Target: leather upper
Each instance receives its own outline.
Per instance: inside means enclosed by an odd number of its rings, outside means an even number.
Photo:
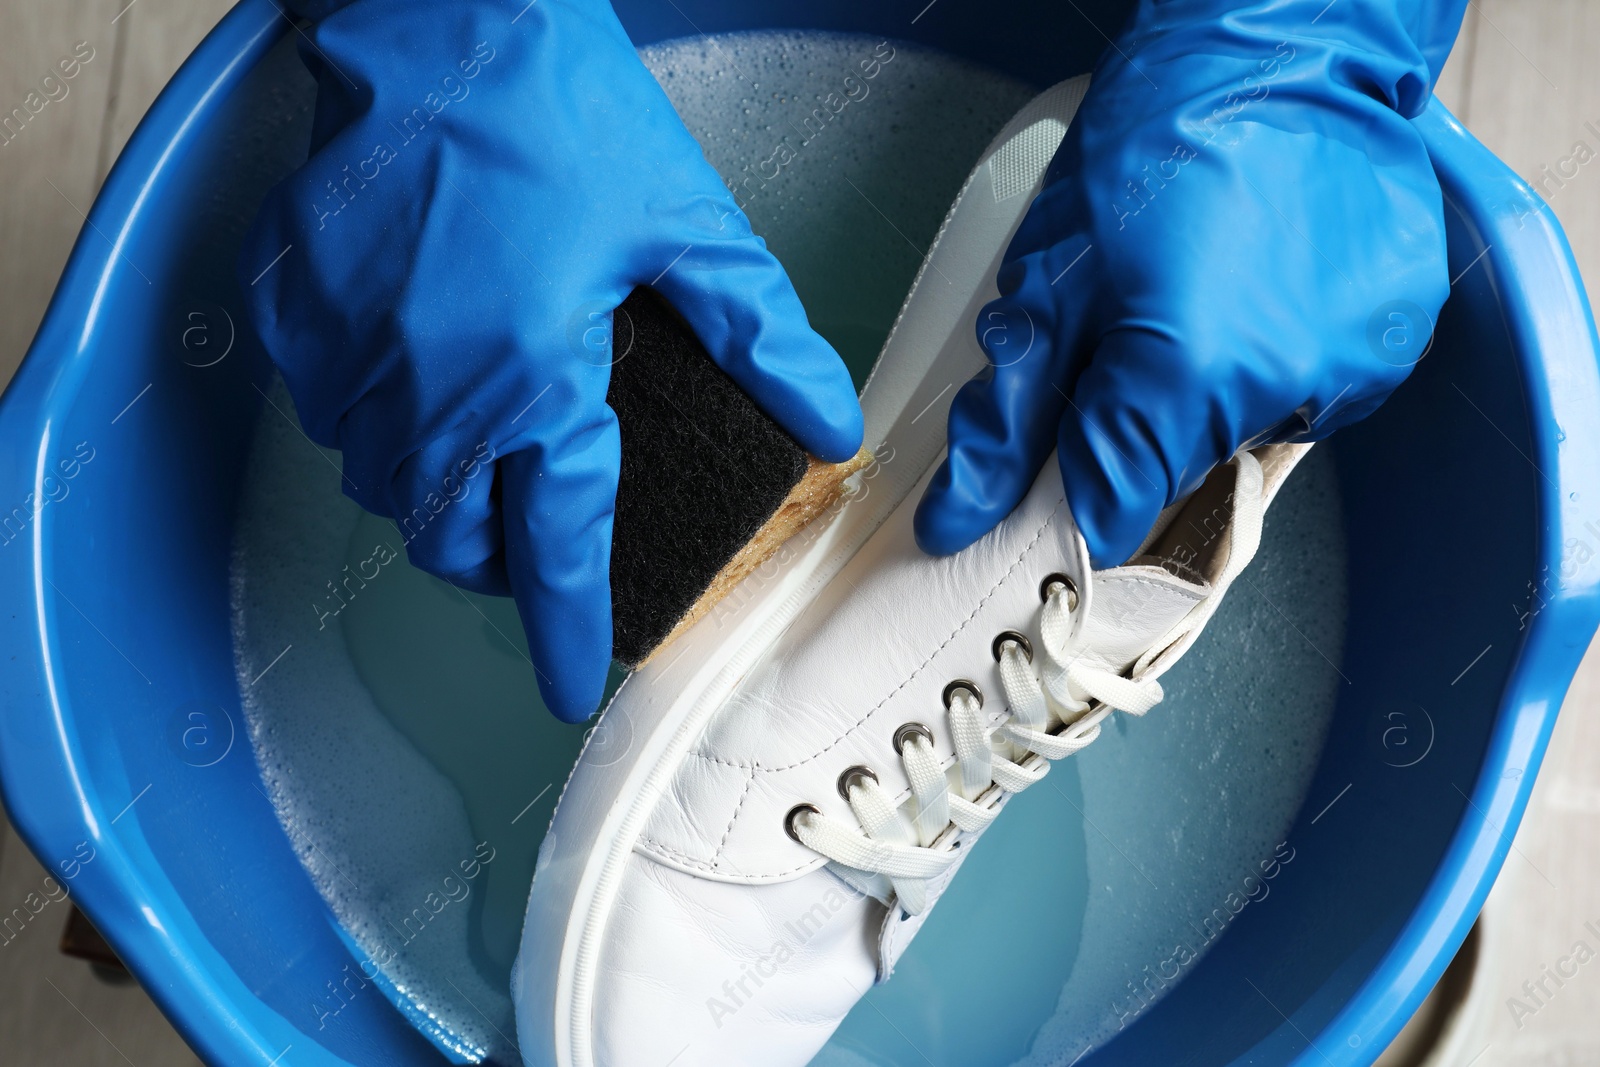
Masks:
[[[911,787],[893,743],[896,733],[906,722],[925,725],[947,765],[955,759],[942,699],[945,686],[960,678],[977,684],[992,722],[1006,714],[992,642],[1003,631],[1019,631],[1039,648],[1040,585],[1049,574],[1066,574],[1081,592],[1090,660],[1120,671],[1202,600],[1207,590],[1152,566],[1126,567],[1089,577],[1086,558],[1054,468],[1048,464],[1022,505],[1005,523],[967,550],[953,557],[929,557],[913,543],[910,505],[903,505],[784,634],[712,719],[657,805],[636,848],[660,863],[720,882],[766,883],[793,878],[822,866],[824,860],[785,833],[784,817],[795,805],[807,803],[846,820],[855,818],[837,785],[841,773],[854,766],[868,767],[887,789],[905,799]]]
[[[666,1064],[681,1067],[801,1064],[811,1058],[877,976],[876,936],[886,909],[823,869],[792,881],[766,886],[731,885],[702,880],[662,866],[636,853],[629,859],[608,934],[597,1004],[605,1022],[594,1030],[595,1062],[608,1067]]]

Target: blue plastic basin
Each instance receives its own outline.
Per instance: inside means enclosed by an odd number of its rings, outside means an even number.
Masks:
[[[354,997],[335,1026],[319,1030],[309,1006],[356,958],[299,864],[246,754],[227,616],[230,529],[246,449],[271,367],[241,328],[233,251],[262,193],[305,149],[285,134],[286,23],[271,0],[245,0],[210,35],[152,108],[105,183],[26,361],[0,403],[0,586],[4,596],[0,778],[12,820],[43,863],[61,879],[191,1044],[211,1063],[436,1064],[441,1057],[383,997]],[[1368,1064],[1409,1017],[1464,937],[1505,857],[1565,690],[1600,619],[1593,557],[1600,546],[1600,383],[1593,321],[1560,226],[1535,195],[1436,103],[1419,122],[1445,191],[1454,287],[1431,352],[1388,407],[1336,440],[1350,557],[1350,625],[1341,669],[1348,679],[1309,799],[1292,832],[1298,856],[1273,883],[1275,906],[1247,909],[1179,987],[1083,1064]],[[827,3],[622,2],[617,7],[640,44],[701,32],[788,26],[866,32],[924,42],[1043,85],[1088,68],[1104,40],[1079,18],[1038,1],[1011,6]],[[1426,709],[1427,758],[1405,767],[1389,743],[1395,708]]]

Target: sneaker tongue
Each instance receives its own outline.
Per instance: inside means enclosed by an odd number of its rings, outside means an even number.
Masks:
[[[1094,573],[1095,599],[1093,608],[1083,622],[1075,646],[1086,661],[1120,673],[1126,671],[1170,633],[1212,590],[1208,583],[1185,581],[1162,567],[1140,563]]]
[[[1241,489],[1239,464],[1232,463],[1217,467],[1193,494],[1164,510],[1141,549],[1126,565],[1093,573],[1085,587],[1092,588],[1095,601],[1074,643],[1095,663],[1122,672],[1150,653],[1160,653],[1169,633],[1197,603],[1227,591],[1233,551],[1234,496]],[[1260,494],[1262,507],[1269,503],[1310,444],[1267,445],[1251,453],[1260,467],[1260,481],[1243,491]]]
[[[1228,463],[1215,468],[1195,492],[1164,510],[1147,538],[1129,564],[1159,566],[1175,576],[1197,584],[1219,582],[1228,563],[1228,531],[1233,519],[1234,495],[1239,485],[1237,463]],[[1310,448],[1309,444],[1266,445],[1250,451],[1261,469],[1261,508],[1269,504],[1291,471]]]

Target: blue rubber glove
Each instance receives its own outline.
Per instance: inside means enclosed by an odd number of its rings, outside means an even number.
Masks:
[[[1067,496],[1096,566],[1118,565],[1139,548],[1162,508],[1190,493],[1213,467],[1244,446],[1275,440],[1316,440],[1370,413],[1396,388],[1425,349],[1448,286],[1441,193],[1420,137],[1406,120],[1422,112],[1460,23],[1466,0],[1143,0],[1094,72],[1090,90],[1007,254],[998,278],[1000,297],[981,312],[976,330],[992,365],[964,387],[951,406],[949,457],[920,503],[915,525],[919,544],[932,553],[954,552],[980,537],[1016,506],[1052,449],[1057,448]]]
[[[246,242],[238,268],[255,326],[286,381],[308,436],[343,453],[344,491],[363,507],[398,522],[412,563],[468,589],[516,597],[543,697],[556,716],[576,722],[593,712],[602,693],[611,653],[610,548],[620,449],[617,420],[605,403],[611,358],[610,313],[636,285],[653,285],[682,312],[716,362],[810,453],[826,461],[848,460],[862,443],[863,421],[849,374],[834,350],[811,329],[791,284],[680,120],[604,0],[327,0],[299,4],[298,13],[318,20],[302,37],[301,55],[319,83],[309,162],[271,192]]]

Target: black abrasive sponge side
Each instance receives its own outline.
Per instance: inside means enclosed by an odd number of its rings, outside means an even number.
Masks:
[[[613,358],[607,401],[618,417],[621,434],[621,473],[616,500],[611,567],[614,658],[631,667],[641,663],[679,628],[708,608],[708,590],[721,586],[714,598],[778,547],[793,528],[773,533],[775,525],[798,527],[832,501],[862,459],[832,466],[815,461],[781,429],[710,359],[688,325],[659,293],[643,287],[634,290],[613,316]],[[804,508],[796,508],[795,497],[805,483]],[[799,509],[798,522],[773,523],[781,511],[792,521]],[[763,552],[750,551],[761,540],[773,541]]]

